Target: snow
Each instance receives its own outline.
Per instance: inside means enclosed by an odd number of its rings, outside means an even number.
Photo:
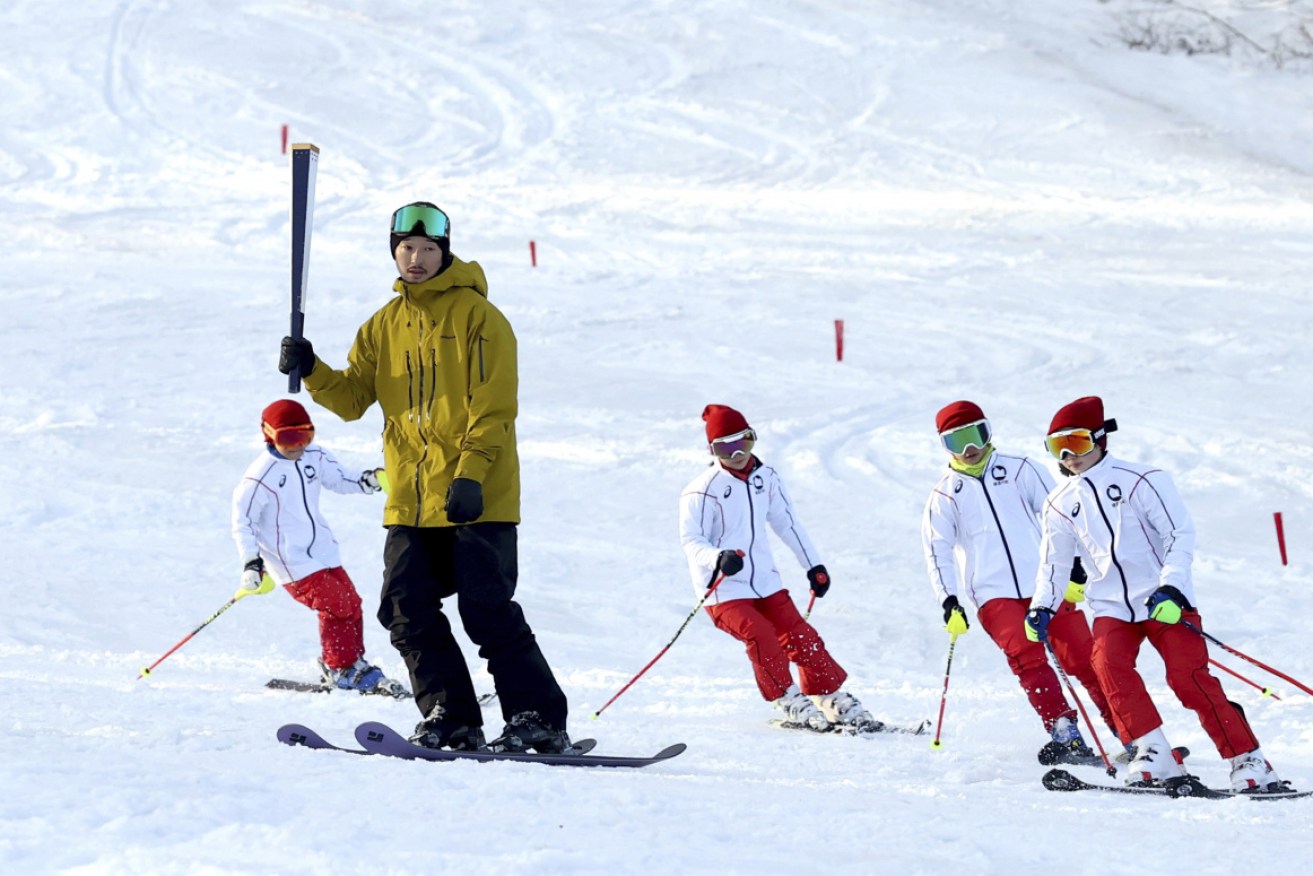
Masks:
[[[1200,530],[1195,583],[1211,633],[1307,684],[1313,494],[1307,474],[1313,108],[1308,75],[1235,58],[1134,53],[1117,44],[1113,6],[1069,0],[760,0],[756,2],[292,2],[89,3],[57,17],[39,0],[16,0],[0,12],[5,126],[0,132],[0,475],[5,607],[0,617],[0,870],[28,874],[1056,872],[1231,872],[1238,863],[1285,870],[1309,860],[1308,804],[1183,801],[1047,793],[1034,754],[1045,737],[996,649],[977,628],[958,641],[940,752],[923,736],[858,741],[773,730],[740,647],[699,616],[658,664],[594,723],[592,714],[668,642],[696,601],[675,533],[678,491],[705,465],[699,411],[710,401],[738,406],[757,427],[836,583],[811,618],[852,677],[849,687],[881,718],[908,722],[937,714],[947,643],[920,556],[918,513],[944,459],[933,438],[933,412],[958,397],[983,405],[1004,449],[1037,454],[1050,415],[1073,397],[1099,393],[1120,423],[1116,453],[1172,472]],[[239,602],[140,682],[134,676],[231,597],[240,573],[228,528],[230,490],[259,447],[258,411],[287,392],[275,358],[287,324],[289,175],[279,132],[321,147],[306,332],[326,361],[341,366],[357,326],[391,295],[385,217],[408,200],[434,199],[452,214],[455,252],[481,263],[520,340],[524,515],[519,599],[572,702],[572,735],[599,737],[598,753],[644,754],[683,740],[686,754],[645,771],[555,769],[525,764],[420,764],[286,748],[273,739],[280,724],[300,721],[343,744],[365,719],[412,726],[412,703],[266,691],[266,678],[314,676],[315,619],[283,592]],[[1223,674],[1283,778],[1313,788],[1313,702],[1291,686],[1215,648],[1213,657],[1279,692],[1278,702]],[[323,502],[365,603],[367,652],[394,676],[404,669],[373,616],[381,577],[380,500],[326,495]],[[1167,692],[1155,654],[1140,659],[1174,744],[1190,746],[1197,773],[1217,785],[1227,773],[1196,721]],[[313,407],[320,441],[349,463],[381,462],[378,411],[350,424]],[[1279,563],[1272,513],[1283,512],[1291,565]],[[801,602],[806,581],[783,550],[776,553]],[[845,321],[845,361],[835,362],[833,320]],[[480,691],[492,684],[469,646]]]

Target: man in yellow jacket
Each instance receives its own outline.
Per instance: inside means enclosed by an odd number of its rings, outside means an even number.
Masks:
[[[313,400],[346,420],[358,419],[376,401],[382,409],[385,470],[390,489],[383,518],[387,532],[383,591],[378,616],[408,666],[422,719],[412,739],[422,745],[466,750],[485,747],[481,713],[467,665],[441,606],[444,598],[455,596],[464,628],[492,673],[507,727],[487,747],[497,750],[561,751],[569,747],[566,700],[513,596],[516,584],[520,486],[514,421],[517,413],[516,339],[507,319],[487,298],[487,282],[480,266],[451,255],[449,217],[434,204],[417,201],[393,214],[390,242],[400,276],[393,285],[396,296],[359,327],[345,370],[334,370],[315,356],[309,340],[284,337],[279,368],[286,374],[297,368]]]

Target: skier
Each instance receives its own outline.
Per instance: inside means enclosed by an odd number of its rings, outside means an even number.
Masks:
[[[1051,738],[1039,752],[1041,763],[1098,763],[1100,757],[1087,745],[1080,732],[1075,709],[1068,703],[1043,645],[1028,640],[1022,627],[1034,590],[1040,535],[1038,516],[1055,481],[1028,457],[1002,454],[994,448],[992,428],[979,405],[962,399],[946,406],[935,415],[937,432],[950,457],[947,471],[932,490],[923,512],[921,534],[931,585],[942,606],[946,629],[952,634],[964,634],[970,626],[958,595],[960,580],[982,626],[1007,657],[1008,664]],[[1049,640],[1062,669],[1081,680],[1109,728],[1115,725],[1105,696],[1091,665],[1092,638],[1085,615],[1075,607],[1083,598],[1084,573],[1077,559],[1071,566],[1062,601],[1051,626]]]
[[[741,413],[727,406],[712,404],[702,413],[713,464],[686,487],[680,498],[681,542],[698,596],[723,575],[706,608],[715,626],[744,643],[762,696],[785,714],[784,724],[820,731],[844,728],[860,733],[883,729],[855,697],[840,688],[848,675],[829,653],[815,629],[798,612],[775,567],[765,527],[769,525],[798,558],[816,598],[825,597],[832,580],[796,515],[778,472],[751,454],[757,437]],[[799,684],[793,681],[790,662],[798,667]]]
[[[1117,429],[1115,420],[1105,420],[1102,399],[1092,396],[1075,400],[1058,411],[1050,424],[1046,445],[1069,480],[1050,493],[1043,517],[1043,539],[1035,592],[1025,624],[1028,637],[1042,641],[1052,627],[1066,568],[1080,555],[1088,571],[1087,596],[1094,615],[1094,669],[1105,687],[1124,743],[1132,743],[1136,752],[1125,779],[1127,785],[1154,785],[1184,774],[1164,734],[1161,718],[1136,667],[1137,653],[1146,638],[1162,658],[1169,686],[1183,705],[1194,711],[1222,757],[1230,760],[1232,789],[1249,793],[1280,789],[1280,783],[1239,706],[1228,700],[1218,679],[1209,672],[1206,640],[1181,622],[1203,629],[1190,574],[1196,530],[1169,474],[1151,466],[1122,461],[1107,453],[1107,434]]]
[[[298,369],[313,399],[346,420],[359,419],[376,401],[382,410],[385,468],[393,486],[385,508],[384,585],[378,617],[407,664],[422,718],[411,739],[426,747],[476,750],[485,747],[482,715],[469,670],[441,601],[455,597],[462,624],[491,672],[506,723],[501,735],[485,746],[497,751],[559,752],[568,749],[567,702],[514,596],[517,582],[517,528],[520,518],[520,481],[516,441],[517,387],[516,340],[509,322],[489,300],[483,268],[451,254],[449,216],[428,201],[401,206],[392,216],[389,245],[400,276],[392,286],[397,294],[359,328],[345,370],[333,370],[316,357],[309,340],[284,338],[279,366],[284,373]]]
[[[295,600],[318,612],[322,653],[319,663],[324,684],[369,694],[384,694],[400,698],[409,696],[409,692],[364,658],[362,602],[340,561],[338,542],[318,506],[322,487],[343,494],[370,494],[380,489],[375,471],[348,470],[324,448],[314,443],[314,427],[302,404],[284,398],[263,409],[261,422],[266,448],[247,469],[232,496],[232,531],[243,566],[238,597],[268,593],[276,583],[283,585]]]

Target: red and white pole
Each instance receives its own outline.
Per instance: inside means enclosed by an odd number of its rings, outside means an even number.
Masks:
[[[844,321],[841,319],[835,319],[836,361],[843,362],[844,334]]]
[[[289,136],[289,127],[286,123],[281,126],[281,150],[282,154],[286,155],[287,151]]]
[[[537,264],[536,253],[536,242],[530,239],[529,244],[529,248],[531,259],[531,266],[535,268]]]

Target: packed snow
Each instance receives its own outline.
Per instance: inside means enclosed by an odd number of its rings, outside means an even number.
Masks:
[[[1118,41],[1117,6],[1086,0],[660,0],[153,3],[95,0],[53,16],[49,2],[14,0],[1,11],[0,254],[0,537],[8,573],[0,622],[0,870],[12,874],[1137,873],[1293,869],[1313,856],[1307,801],[1261,804],[1049,793],[1034,754],[1047,738],[997,650],[977,627],[957,642],[939,751],[925,737],[838,738],[773,729],[740,646],[698,615],[659,663],[594,722],[588,718],[668,643],[697,601],[677,539],[677,495],[708,461],[699,413],[711,401],[739,407],[760,433],[759,454],[778,468],[836,583],[810,617],[876,717],[904,723],[938,716],[948,642],[919,547],[919,511],[946,458],[934,437],[934,411],[960,397],[983,405],[1002,449],[1036,456],[1051,413],[1075,397],[1097,393],[1120,424],[1114,452],[1171,472],[1198,524],[1195,584],[1209,632],[1241,651],[1312,685],[1313,488],[1308,475],[1313,79],[1248,57],[1134,52]],[[408,730],[419,717],[412,702],[267,691],[269,677],[316,678],[316,619],[283,592],[241,600],[141,681],[135,676],[231,598],[241,571],[229,531],[230,491],[260,447],[259,410],[288,391],[276,357],[288,324],[290,176],[281,130],[320,147],[306,331],[323,359],[341,368],[356,328],[393,293],[386,218],[401,203],[432,199],[452,215],[454,252],[481,264],[520,341],[520,601],[571,702],[571,735],[598,738],[597,753],[646,754],[686,741],[684,755],[648,770],[584,770],[523,764],[421,763],[283,747],[278,726],[299,721],[344,745],[367,719]],[[1225,674],[1281,777],[1313,789],[1313,699],[1219,648],[1214,658],[1281,696],[1279,701]],[[405,670],[376,620],[383,536],[380,498],[326,495],[323,503],[365,604],[367,654],[396,677]],[[1140,663],[1176,743],[1209,785],[1228,775],[1195,718],[1168,693],[1156,655],[1146,648]],[[312,404],[320,442],[352,465],[381,465],[378,410],[351,424]],[[776,550],[797,602],[806,605],[805,571]],[[1280,561],[1274,513],[1283,517],[1290,565]],[[492,682],[468,646],[480,691]]]

